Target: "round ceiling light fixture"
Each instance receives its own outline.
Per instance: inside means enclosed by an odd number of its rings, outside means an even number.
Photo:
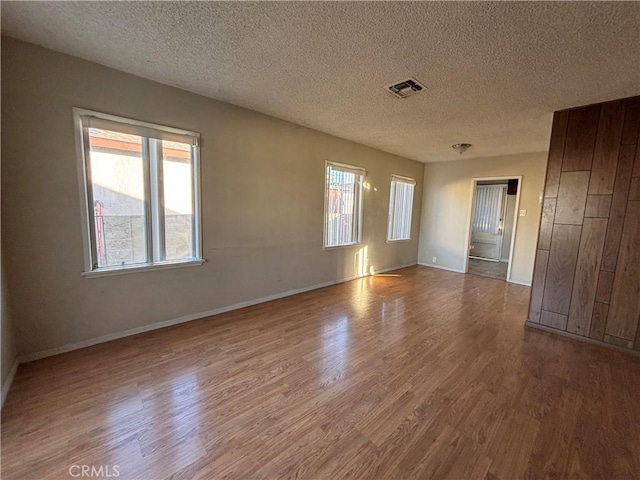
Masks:
[[[460,154],[462,154],[469,149],[472,145],[467,143],[459,143],[452,145],[453,149]]]

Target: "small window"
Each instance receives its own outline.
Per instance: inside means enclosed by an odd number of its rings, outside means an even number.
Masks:
[[[415,180],[410,178],[392,175],[391,179],[390,200],[387,241],[409,240],[411,237],[411,223]]]
[[[87,204],[87,231],[90,247],[87,271],[95,272],[187,262],[201,261],[200,240],[198,154],[199,150],[199,134],[76,109],[75,113],[83,148],[84,192]]]
[[[360,243],[361,239],[362,209],[362,194],[363,180],[365,171],[361,168],[327,162],[326,173],[324,247],[332,247],[352,245]]]

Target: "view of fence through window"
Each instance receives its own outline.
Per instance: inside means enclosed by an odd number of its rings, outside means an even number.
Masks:
[[[359,171],[346,168],[345,169],[332,165],[327,166],[327,186],[325,230],[325,246],[329,247],[359,243],[360,217],[360,201],[363,175]]]
[[[97,267],[106,267],[150,263],[149,242],[152,233],[147,231],[153,223],[147,220],[147,203],[144,199],[151,194],[146,192],[145,169],[143,154],[146,138],[140,136],[94,128],[89,128],[90,174],[94,208],[96,255]],[[178,142],[152,140],[161,150],[160,155],[162,167],[161,183],[157,185],[164,208],[164,216],[160,215],[162,222],[154,225],[164,230],[162,250],[164,257],[156,260],[173,260],[186,259],[193,256],[193,176],[190,145]]]
[[[176,142],[162,141],[162,157],[164,177],[163,181],[165,213],[164,217],[165,239],[165,260],[177,260],[192,257],[193,234],[192,221],[193,216],[192,189],[192,182],[193,174],[190,159],[190,145]]]

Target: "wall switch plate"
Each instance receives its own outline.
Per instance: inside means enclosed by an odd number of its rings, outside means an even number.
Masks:
[[[522,217],[526,216],[527,212],[527,210],[525,209],[521,209],[520,212],[519,216]]]
[[[433,256],[435,257],[432,257],[432,263],[435,263],[433,264],[437,263],[437,257]]]

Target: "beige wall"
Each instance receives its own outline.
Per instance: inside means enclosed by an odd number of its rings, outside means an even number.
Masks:
[[[7,303],[6,286],[4,271],[2,271],[2,276],[0,288],[0,307],[1,323],[0,328],[1,346],[1,356],[0,360],[1,364],[1,385],[3,388],[2,395],[6,394],[4,389],[5,383],[11,372],[13,366],[16,360],[17,354],[13,327],[13,323],[11,317],[11,312]],[[4,269],[4,261],[0,268]]]
[[[12,369],[17,357],[13,324],[8,303],[7,287],[5,279],[5,271],[4,250],[0,244],[0,352],[0,368],[1,372],[0,381],[0,386],[2,389],[2,403],[4,403],[4,398],[8,390],[9,385],[6,382],[11,373]]]
[[[8,392],[9,385],[6,382],[10,375],[17,356],[14,331],[8,303],[7,288],[5,277],[4,249],[0,240],[0,387],[2,390],[0,404],[3,404],[5,396]],[[0,232],[2,224],[0,220]]]
[[[325,160],[331,160],[366,167],[368,188],[364,194],[363,246],[367,246],[369,264],[377,270],[416,262],[424,165],[293,124],[10,39],[2,40],[2,173],[3,238],[19,354],[24,355],[254,299],[352,276],[356,273],[355,257],[359,248],[322,249]],[[72,112],[76,106],[202,133],[202,171],[203,253],[208,262],[202,266],[90,279],[82,278],[83,260],[81,216]],[[417,178],[411,241],[389,244],[385,242],[391,173]]]
[[[519,209],[527,209],[527,216],[518,218],[511,281],[529,284],[531,281],[541,207],[539,200],[540,193],[543,188],[547,156],[546,152],[443,162],[426,164],[424,174],[424,189],[418,261],[423,264],[432,265],[432,257],[437,257],[437,266],[459,271],[463,269],[466,252],[466,233],[468,227],[472,179],[480,177],[522,176],[521,195]]]

